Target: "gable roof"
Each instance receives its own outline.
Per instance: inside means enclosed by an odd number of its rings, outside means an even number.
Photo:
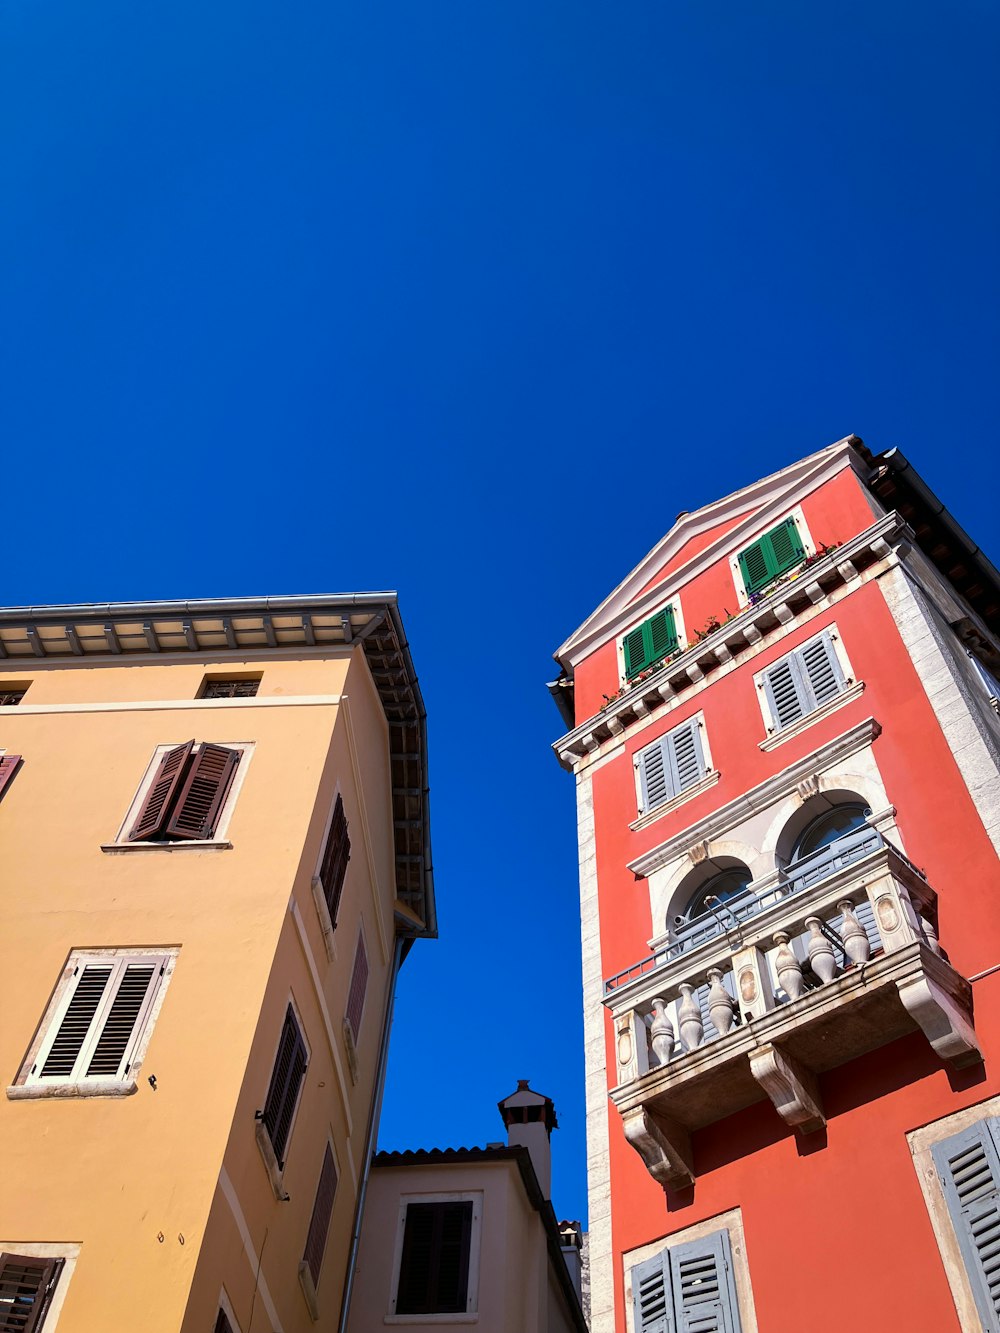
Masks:
[[[668,532],[553,655],[569,673],[583,658],[614,636],[628,623],[663,601],[668,590],[682,585],[734,548],[744,545],[756,530],[781,517],[796,500],[820,483],[856,461],[860,472],[868,472],[857,451],[863,442],[852,434],[777,472],[697,510],[680,515]],[[678,568],[671,577],[647,589],[647,584],[696,536],[737,519],[736,524]]]

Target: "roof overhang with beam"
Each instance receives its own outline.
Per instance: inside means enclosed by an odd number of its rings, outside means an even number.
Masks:
[[[429,823],[429,794],[425,710],[394,592],[258,598],[40,606],[0,609],[0,667],[44,661],[71,664],[82,659],[155,659],[156,655],[265,657],[276,651],[363,649],[389,725],[397,897],[408,913],[397,913],[397,931],[406,936],[437,936]]]

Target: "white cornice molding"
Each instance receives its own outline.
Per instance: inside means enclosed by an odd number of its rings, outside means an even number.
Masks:
[[[804,780],[822,772],[849,756],[871,745],[881,733],[883,727],[870,716],[815,751],[710,814],[631,862],[625,867],[639,878],[644,878],[687,851],[692,845],[713,840],[753,814],[766,809],[796,790]]]
[[[678,520],[661,540],[554,654],[562,664],[575,667],[582,659],[616,635],[631,621],[656,605],[670,600],[685,584],[744,544],[751,532],[772,518],[776,519],[804,494],[857,461],[859,472],[864,469],[853,448],[855,437],[848,436],[823,450],[749,486]],[[639,595],[640,590],[689,540],[735,517],[744,520],[692,558],[666,579]]]
[[[8,721],[20,716],[72,713],[134,712],[182,710],[236,710],[271,707],[335,706],[347,701],[347,695],[329,694],[327,695],[277,696],[219,699],[179,699],[120,701],[56,704],[19,704],[4,710],[3,720]]]

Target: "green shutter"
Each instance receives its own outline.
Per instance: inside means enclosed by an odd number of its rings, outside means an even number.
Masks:
[[[804,558],[805,551],[794,519],[790,518],[778,525],[740,553],[738,558],[745,589],[748,594],[759,590],[780,574],[792,568]]]
[[[631,679],[653,664],[657,663],[677,647],[677,637],[673,607],[668,606],[625,635],[623,642],[626,678]]]

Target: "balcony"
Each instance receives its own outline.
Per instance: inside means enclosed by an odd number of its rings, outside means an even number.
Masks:
[[[982,1059],[972,1025],[971,986],[950,966],[937,941],[937,896],[918,869],[873,829],[863,828],[796,863],[729,903],[717,905],[717,920],[689,922],[685,936],[605,982],[605,998],[614,1026],[618,1081],[610,1096],[622,1115],[625,1132],[656,1180],[675,1189],[693,1183],[689,1134],[768,1096],[784,1121],[806,1135],[826,1125],[816,1077],[904,1034],[921,1030],[941,1058],[958,1068]]]

